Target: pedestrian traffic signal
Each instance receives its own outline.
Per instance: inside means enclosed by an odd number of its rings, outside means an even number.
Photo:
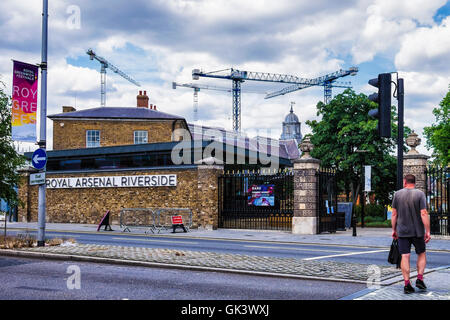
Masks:
[[[391,137],[391,74],[389,73],[378,74],[378,78],[371,79],[368,83],[373,86],[378,88],[378,93],[374,93],[368,97],[370,100],[376,102],[378,105],[378,109],[373,109],[369,111],[369,116],[373,117],[378,119],[378,134],[382,137]]]

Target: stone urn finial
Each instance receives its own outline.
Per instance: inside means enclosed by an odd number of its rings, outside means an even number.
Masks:
[[[408,136],[406,139],[406,144],[411,148],[409,152],[406,154],[419,154],[419,152],[415,148],[421,144],[421,140],[418,136],[413,130]]]
[[[314,146],[311,142],[309,136],[305,136],[300,145],[300,149],[302,152],[301,160],[302,159],[308,159],[313,157],[309,153],[313,150]]]

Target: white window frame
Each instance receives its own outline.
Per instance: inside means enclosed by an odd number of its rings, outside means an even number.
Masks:
[[[143,144],[148,143],[148,131],[142,130],[136,130],[138,131],[134,131],[134,144]]]
[[[100,147],[100,130],[86,130],[86,148]]]

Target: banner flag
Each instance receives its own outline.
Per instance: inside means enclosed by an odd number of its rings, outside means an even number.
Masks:
[[[38,88],[38,66],[25,63],[13,60],[13,82],[12,105],[12,139],[17,141],[30,142],[37,142],[36,132],[37,96]]]
[[[365,172],[364,176],[365,178],[365,182],[364,191],[366,192],[370,192],[371,190],[371,166],[364,166]]]

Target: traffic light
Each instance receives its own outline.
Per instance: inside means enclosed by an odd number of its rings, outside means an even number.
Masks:
[[[369,116],[371,116],[378,119],[378,134],[382,137],[391,137],[391,73],[383,73],[378,75],[378,78],[371,79],[368,83],[373,86],[378,88],[378,93],[375,93],[369,96],[369,100],[376,102],[378,105],[378,109],[373,109],[369,111]]]

